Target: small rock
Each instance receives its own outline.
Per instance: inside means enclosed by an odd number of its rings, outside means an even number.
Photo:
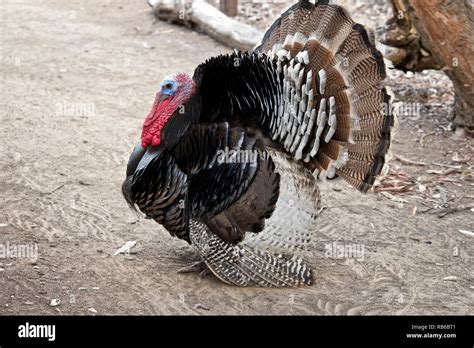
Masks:
[[[27,301],[23,304],[28,305],[33,305],[33,302],[29,301]]]
[[[425,192],[427,188],[426,187],[425,185],[419,184],[418,187],[419,192]]]
[[[39,269],[39,266],[33,266],[33,269]]]
[[[136,216],[127,216],[125,220],[126,223],[129,224],[136,224],[138,220]]]
[[[55,307],[60,305],[61,301],[58,299],[52,299],[50,303],[50,306]]]
[[[154,49],[155,47],[150,45],[146,42],[142,42],[142,46],[145,48],[150,49]]]
[[[95,290],[99,290],[101,288],[97,287],[94,287],[91,289]]]
[[[10,224],[7,223],[0,223],[0,228],[6,227]]]
[[[88,308],[88,310],[89,311],[96,314],[98,313],[97,310],[92,307]]]
[[[444,264],[440,263],[436,263],[437,266],[444,266]]]
[[[453,253],[452,254],[454,257],[458,257],[459,255],[459,251],[458,247],[454,247],[453,249]]]
[[[458,280],[459,279],[455,276],[446,276],[448,277],[444,277],[443,280],[448,281],[454,281],[454,282]]]
[[[4,271],[4,268],[0,268],[0,272]]]

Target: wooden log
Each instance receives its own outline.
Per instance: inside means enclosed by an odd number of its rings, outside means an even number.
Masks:
[[[149,5],[153,8],[154,13],[159,19],[194,28],[205,33],[228,46],[241,50],[252,50],[262,39],[263,33],[251,26],[237,21],[227,16],[216,8],[203,0],[148,0]]]

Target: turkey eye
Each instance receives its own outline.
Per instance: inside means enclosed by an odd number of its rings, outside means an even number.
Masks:
[[[173,85],[171,83],[167,83],[165,86],[166,89],[172,89]]]

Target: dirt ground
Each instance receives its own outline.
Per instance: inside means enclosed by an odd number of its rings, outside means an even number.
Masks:
[[[457,139],[449,129],[449,114],[453,99],[450,83],[441,73],[433,72],[414,75],[392,72],[388,82],[405,105],[421,105],[420,116],[409,112],[401,118],[392,154],[426,165],[405,164],[394,158],[389,162],[390,171],[377,188],[390,191],[363,195],[339,181],[321,184],[325,208],[320,217],[320,231],[315,231],[317,243],[309,260],[315,271],[315,284],[309,287],[285,290],[231,287],[210,276],[203,278],[196,274],[176,274],[178,269],[197,259],[197,253],[184,242],[172,238],[154,222],[139,218],[128,209],[120,190],[129,154],[139,136],[143,119],[149,110],[161,79],[169,73],[184,71],[189,73],[206,58],[229,50],[206,36],[154,20],[145,1],[117,1],[3,0],[1,4],[2,76],[0,144],[0,245],[38,245],[38,260],[15,257],[0,258],[0,314],[96,315],[103,314],[474,314],[473,243],[474,218],[472,210],[453,212],[441,218],[436,214],[442,204],[451,208],[473,203],[472,140]],[[364,246],[363,258],[328,257],[325,247],[335,242],[344,245]],[[130,239],[138,242],[130,255],[113,255],[118,248]],[[404,193],[393,192],[393,185],[404,187]],[[50,306],[53,298],[61,301],[58,306]]]

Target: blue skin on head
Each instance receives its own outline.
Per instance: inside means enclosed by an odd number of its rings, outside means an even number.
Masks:
[[[178,87],[178,83],[174,80],[168,79],[166,79],[162,81],[161,86],[161,94],[163,95],[167,95],[171,96],[175,94],[177,91]]]

